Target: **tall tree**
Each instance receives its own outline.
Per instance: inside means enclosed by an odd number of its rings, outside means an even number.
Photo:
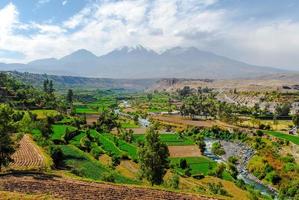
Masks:
[[[48,93],[48,89],[49,81],[47,78],[45,81],[44,79],[43,85],[43,89],[45,93]]]
[[[67,95],[67,99],[66,99],[69,104],[72,105],[73,101],[73,90],[71,89],[69,89]]]
[[[12,108],[6,105],[2,104],[0,104],[0,170],[1,172],[1,168],[6,166],[11,162],[14,160],[10,157],[15,151],[15,144],[11,137],[11,135],[15,130],[15,125],[13,119],[13,114],[14,112]]]
[[[166,173],[167,169],[169,166],[169,161],[168,159],[169,155],[169,151],[167,145],[161,142],[159,137],[159,133],[152,128],[150,128],[147,133],[145,137],[145,142],[144,146],[140,148],[139,152],[140,168],[142,177],[146,178],[152,185],[156,184],[160,184],[163,182],[163,178]]]

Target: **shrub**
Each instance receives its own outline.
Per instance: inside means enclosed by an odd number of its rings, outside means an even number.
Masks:
[[[230,196],[227,191],[223,188],[223,186],[221,182],[217,183],[219,184],[213,183],[208,183],[208,187],[210,191],[214,194],[217,194],[225,196]]]
[[[261,137],[265,134],[260,130],[257,130],[256,134],[260,137]]]
[[[102,149],[98,147],[93,147],[90,152],[91,155],[96,159],[98,159],[100,155],[104,153]]]
[[[266,176],[265,179],[275,185],[279,183],[281,179],[281,177],[274,171],[269,172]]]
[[[103,173],[103,175],[102,180],[108,182],[115,182],[115,177],[114,173],[110,172],[107,172]]]
[[[178,189],[179,188],[180,178],[177,174],[174,174],[169,181],[169,186],[174,189]]]
[[[221,144],[219,143],[221,142],[216,142],[212,144],[212,152],[216,155],[220,156],[225,154],[225,152]]]
[[[181,160],[180,158],[180,165],[179,163],[180,167],[180,168],[185,169],[188,167],[188,163],[187,163],[186,159],[182,158]]]
[[[191,175],[191,170],[188,166],[184,171],[184,175],[188,177],[192,176]]]
[[[60,147],[58,146],[50,146],[50,154],[53,160],[54,164],[56,168],[60,165],[63,159],[63,153]]]
[[[115,155],[113,155],[112,158],[112,164],[114,167],[119,165],[120,163],[120,157],[119,157]]]

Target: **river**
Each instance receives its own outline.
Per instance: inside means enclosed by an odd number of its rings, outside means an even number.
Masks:
[[[246,167],[250,159],[254,154],[255,152],[250,148],[240,142],[236,143],[221,140],[211,139],[205,139],[206,147],[204,153],[204,155],[215,161],[219,163],[222,162],[227,162],[227,159],[231,156],[235,156],[239,158],[239,163],[237,166],[237,168],[239,172],[238,179],[242,179],[246,184],[252,185],[255,189],[260,191],[263,195],[276,196],[277,196],[277,193],[274,188],[271,187],[264,184],[247,170]],[[226,153],[226,154],[220,157],[212,153],[212,145],[214,142],[218,142],[218,141],[221,143]]]

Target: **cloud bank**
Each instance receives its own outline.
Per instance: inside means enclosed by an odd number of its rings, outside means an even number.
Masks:
[[[21,22],[19,18],[22,14],[14,4],[10,3],[0,9],[0,51],[5,52],[15,52],[15,54],[25,56],[6,56],[3,52],[0,56],[0,62],[26,62],[36,59],[51,57],[60,57],[82,48],[90,50],[96,54],[101,55],[121,46],[131,46],[139,44],[155,50],[160,51],[176,46],[195,46],[201,49],[213,52],[253,64],[273,66],[299,70],[299,58],[297,54],[299,50],[299,21],[286,18],[261,20],[257,18],[246,18],[238,21],[240,14],[237,9],[230,9],[219,5],[220,1],[214,0],[158,0],[112,1],[104,0],[102,1],[92,1],[70,18],[59,23],[53,23]],[[72,2],[62,1],[61,6],[68,6]],[[43,0],[42,4],[51,2]]]

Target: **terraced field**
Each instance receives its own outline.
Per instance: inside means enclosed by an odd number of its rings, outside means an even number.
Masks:
[[[179,193],[171,192],[154,189],[150,189],[146,188],[130,186],[123,186],[110,184],[98,183],[87,182],[69,179],[65,179],[57,176],[53,176],[41,174],[29,174],[25,175],[5,175],[0,178],[0,188],[4,191],[17,192],[29,194],[47,194],[54,198],[63,199],[70,199],[74,200],[85,199],[93,200],[106,199],[104,200],[124,199],[137,200],[141,199],[146,200],[158,199],[173,200],[173,199],[180,200],[193,200],[197,199],[204,200],[213,199],[215,198]]]
[[[23,168],[28,168],[32,169],[33,168],[38,169],[42,168],[46,166],[45,161],[45,159],[38,148],[34,142],[29,136],[30,135],[24,135],[20,142],[20,145],[17,151],[13,154],[12,158],[14,159],[14,163],[9,166],[11,168],[18,168],[16,169]]]

